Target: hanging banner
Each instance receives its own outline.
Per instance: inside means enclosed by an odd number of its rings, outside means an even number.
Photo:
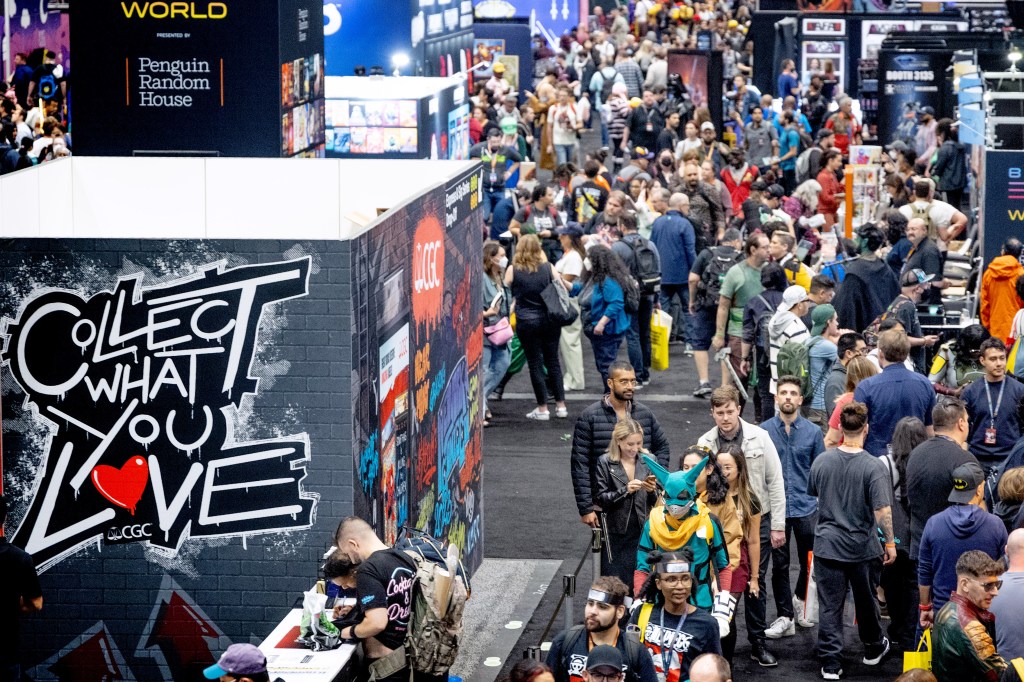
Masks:
[[[1003,243],[1010,237],[1024,235],[1024,151],[1016,150],[997,150],[987,149],[985,153],[983,212],[981,225],[982,253],[985,268],[996,257],[1000,255]]]
[[[900,139],[913,148],[920,113],[923,107],[933,107],[936,118],[941,118],[943,110],[943,93],[945,73],[945,66],[949,59],[948,53],[932,53],[879,50],[879,87],[878,140],[886,146]]]

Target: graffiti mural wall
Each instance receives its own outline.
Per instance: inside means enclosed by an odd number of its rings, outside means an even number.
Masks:
[[[119,679],[192,680],[229,642],[259,640],[287,613],[297,596],[316,579],[318,563],[339,518],[351,509],[351,457],[328,456],[348,452],[349,390],[348,244],[343,242],[72,240],[8,240],[0,257],[0,375],[3,404],[3,482],[12,510],[6,527],[11,541],[32,553],[41,577],[46,609],[24,622],[25,662],[33,680]]]
[[[389,541],[406,524],[422,529],[462,546],[469,567],[474,570],[482,559],[481,441],[481,382],[482,332],[480,314],[482,217],[479,208],[479,169],[428,193],[419,201],[391,211],[380,225],[352,242],[353,303],[353,356],[360,359],[353,367],[352,394],[374,397],[353,404],[353,447],[360,486],[355,498],[357,513],[372,521]]]

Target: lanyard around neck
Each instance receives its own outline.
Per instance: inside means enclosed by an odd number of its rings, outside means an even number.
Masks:
[[[684,610],[677,625],[672,631],[672,639],[666,642],[666,630],[664,623],[665,607],[662,606],[659,623],[662,638],[661,655],[663,666],[662,670],[667,679],[673,651],[674,651],[676,641],[682,633],[682,629],[685,622],[687,608],[684,604]]]

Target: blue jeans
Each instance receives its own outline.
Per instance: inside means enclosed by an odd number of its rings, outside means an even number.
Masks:
[[[666,284],[662,283],[659,296],[661,309],[673,315],[673,325],[672,336],[692,344],[694,334],[693,332],[691,316],[689,312],[689,293],[688,284]],[[679,302],[678,310],[673,308],[673,298]]]
[[[556,154],[557,163],[560,165],[572,162],[575,156],[576,144],[562,145],[554,145]]]
[[[505,192],[504,188],[501,189],[485,190],[483,199],[484,217],[485,222],[490,220],[494,208],[500,201],[504,199]]]
[[[629,315],[630,327],[627,333],[627,348],[630,361],[635,369],[637,380],[646,382],[650,377],[651,353],[650,325],[653,308],[653,295],[641,295],[638,313]]]
[[[485,342],[483,348],[483,367],[484,371],[483,394],[483,408],[486,414],[487,407],[486,396],[497,387],[504,376],[510,364],[511,359],[510,346],[494,347]]]
[[[603,394],[607,392],[608,367],[616,360],[621,343],[623,334],[607,334],[597,335],[588,331],[587,335],[591,343],[594,355],[596,367],[601,376]]]

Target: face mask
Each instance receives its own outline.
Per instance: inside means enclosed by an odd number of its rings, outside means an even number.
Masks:
[[[507,256],[502,256],[500,260],[499,261],[499,266],[502,270],[503,269],[507,268],[509,262]]]
[[[694,500],[684,505],[667,505],[667,511],[670,516],[677,520],[681,520],[689,516],[691,510],[694,504]]]

